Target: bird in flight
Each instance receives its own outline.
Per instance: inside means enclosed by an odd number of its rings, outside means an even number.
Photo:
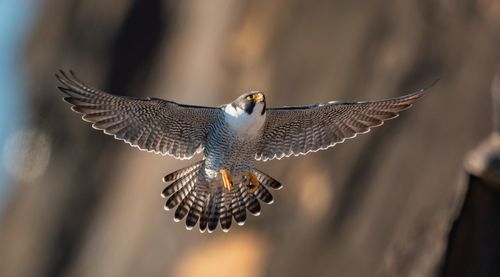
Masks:
[[[187,105],[156,98],[138,98],[113,95],[86,85],[76,77],[73,72],[67,73],[61,70],[56,76],[61,84],[58,88],[65,94],[64,100],[72,105],[71,110],[81,114],[84,121],[92,122],[92,127],[142,150],[171,156],[177,159],[190,159],[198,153],[204,152],[202,160],[166,175],[162,180],[168,184],[161,194],[166,199],[165,210],[175,209],[174,220],[179,221],[185,218],[186,229],[192,229],[199,221],[199,230],[213,232],[220,223],[222,231],[228,231],[233,221],[239,225],[244,225],[248,212],[253,215],[259,215],[261,211],[260,203],[272,204],[273,198],[268,189],[278,190],[283,186],[272,177],[254,167],[254,161],[264,161],[302,155],[326,149],[381,125],[387,120],[397,117],[398,113],[411,107],[412,103],[424,95],[425,88],[401,97],[375,101],[333,101],[315,105],[267,108],[265,95],[258,90],[243,94],[230,103],[215,107]]]

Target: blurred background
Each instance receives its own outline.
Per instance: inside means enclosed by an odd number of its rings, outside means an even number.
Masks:
[[[0,10],[0,276],[432,276],[441,274],[450,229],[463,201],[466,189],[463,166],[465,154],[490,133],[492,124],[490,86],[500,59],[500,2],[495,0],[325,1],[276,0],[212,1],[39,0],[14,1],[2,0]],[[399,96],[430,84],[435,78],[442,78],[421,101],[401,116],[378,129],[326,151],[255,165],[283,183],[285,189],[273,193],[276,202],[264,207],[260,217],[250,217],[244,227],[234,226],[229,233],[201,234],[173,221],[173,213],[163,211],[163,175],[192,163],[139,151],[91,128],[62,101],[54,74],[58,69],[73,69],[84,82],[118,95],[162,97],[176,102],[215,106],[231,101],[245,91],[260,89],[266,93],[269,106],[310,104],[338,99],[370,100]]]

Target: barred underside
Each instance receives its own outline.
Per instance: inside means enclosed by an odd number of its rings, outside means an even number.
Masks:
[[[185,224],[187,229],[192,229],[199,221],[199,229],[202,233],[208,230],[209,233],[214,232],[219,224],[222,230],[226,232],[231,228],[233,218],[236,224],[241,225],[245,223],[247,216],[246,211],[257,217],[261,211],[260,201],[267,204],[273,203],[273,197],[267,188],[278,189],[282,187],[280,183],[268,175],[260,171],[254,169],[252,172],[256,175],[260,184],[256,190],[252,193],[252,188],[249,182],[245,180],[238,184],[235,184],[231,191],[226,190],[221,183],[212,183],[221,181],[207,181],[203,174],[203,166],[204,160],[186,167],[169,174],[162,179],[170,184],[162,191],[162,196],[167,199],[165,206],[166,211],[176,208],[174,215],[174,220],[179,221],[186,218]]]

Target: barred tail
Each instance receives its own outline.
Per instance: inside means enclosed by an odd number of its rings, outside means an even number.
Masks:
[[[245,183],[235,184],[231,191],[226,190],[220,181],[208,181],[204,179],[202,172],[204,160],[186,167],[169,174],[162,179],[166,182],[172,182],[162,191],[162,196],[167,199],[165,206],[166,211],[177,207],[174,214],[174,220],[179,221],[186,217],[186,229],[192,229],[199,222],[199,228],[201,232],[205,232],[206,230],[210,233],[216,230],[217,226],[220,224],[222,230],[226,232],[231,228],[233,218],[237,225],[243,225],[247,217],[246,213],[247,209],[251,214],[256,216],[260,214],[261,210],[259,200],[264,203],[269,204],[273,203],[273,197],[267,188],[278,189],[282,188],[280,183],[268,175],[258,170],[254,169],[252,172],[257,178],[260,184],[256,190],[252,192],[252,187]]]

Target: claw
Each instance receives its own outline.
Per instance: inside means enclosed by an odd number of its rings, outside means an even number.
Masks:
[[[251,187],[250,191],[253,193],[255,193],[260,185],[260,183],[257,178],[256,175],[251,172],[249,172],[243,175],[246,177],[250,180]]]
[[[221,173],[224,188],[225,188],[229,191],[231,191],[233,187],[232,177],[229,170],[224,169],[220,169],[220,175]]]

